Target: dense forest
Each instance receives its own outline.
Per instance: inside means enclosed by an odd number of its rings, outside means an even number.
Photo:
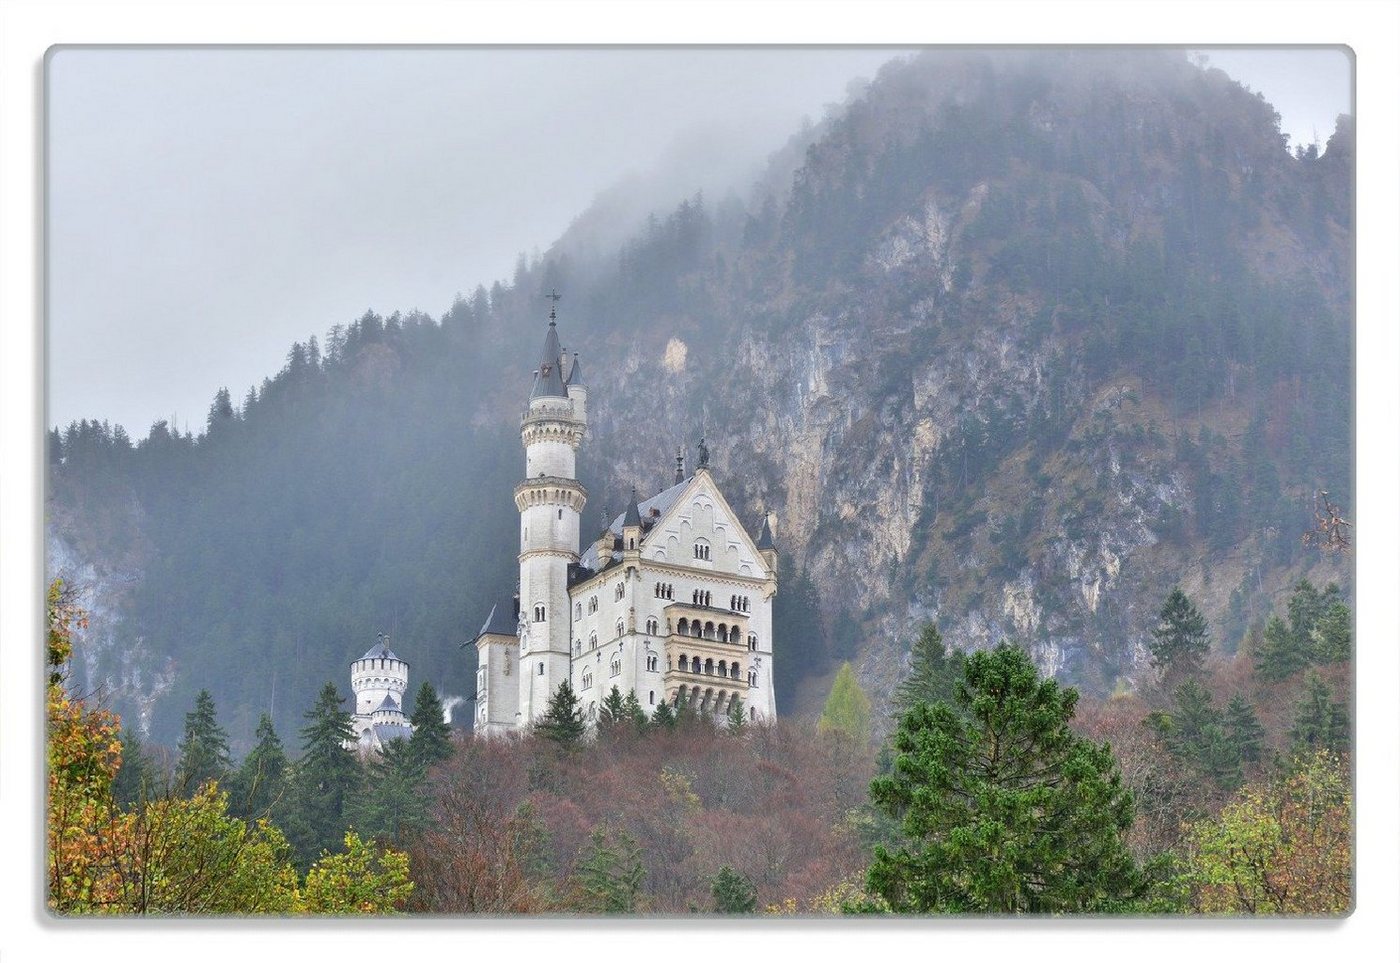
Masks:
[[[887,695],[907,673],[921,625],[935,620],[954,651],[1023,647],[1039,673],[1104,702],[1091,718],[1115,726],[1112,696],[1139,698],[1153,685],[1152,629],[1167,591],[1181,584],[1210,623],[1213,705],[1232,705],[1231,658],[1259,642],[1303,578],[1351,599],[1348,557],[1304,542],[1322,488],[1344,514],[1351,508],[1351,123],[1344,116],[1325,146],[1288,149],[1272,108],[1259,96],[1172,51],[935,52],[892,63],[824,120],[796,134],[744,194],[679,199],[615,250],[592,249],[571,231],[505,279],[461,297],[439,317],[376,310],[292,346],[282,369],[241,395],[220,388],[196,432],[160,421],[139,436],[95,418],[50,431],[49,568],[78,589],[90,619],[71,674],[75,691],[99,692],[129,732],[173,752],[201,690],[219,706],[234,756],[253,750],[261,716],[289,734],[327,680],[343,686],[350,663],[382,630],[447,704],[472,699],[473,652],[459,648],[513,584],[516,517],[510,495],[522,466],[517,427],[550,290],[562,291],[560,330],[591,379],[592,434],[579,458],[593,516],[629,489],[659,487],[676,447],[708,437],[719,482],[740,512],[778,511],[781,578],[774,623],[779,713],[815,721],[843,663],[872,697],[875,737],[893,730]],[[842,873],[860,862],[836,845],[820,857]],[[655,903],[675,912],[703,898],[690,891]],[[764,898],[788,890],[749,866]]]
[[[186,714],[177,753],[163,752],[65,689],[80,610],[56,581],[50,595],[48,906],[60,914],[764,914],[1346,914],[1352,906],[1350,725],[1351,614],[1334,585],[1319,590],[1304,580],[1241,656],[1212,655],[1209,623],[1182,590],[1169,593],[1151,630],[1152,675],[1138,693],[1095,699],[1040,675],[1025,649],[1007,644],[970,654],[946,647],[935,625],[925,625],[891,703],[897,724],[888,738],[874,736],[872,705],[847,663],[835,677],[818,722],[747,721],[742,709],[719,721],[682,701],[652,713],[614,686],[592,728],[566,679],[530,732],[491,739],[451,732],[431,684],[414,695],[412,736],[358,755],[345,702],[329,681],[303,715],[298,747],[287,747],[265,714],[252,749],[235,763],[213,697],[201,691]]]

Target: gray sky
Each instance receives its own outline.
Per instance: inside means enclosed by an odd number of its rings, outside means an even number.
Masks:
[[[49,423],[87,417],[109,418],[140,438],[154,419],[173,416],[199,431],[215,390],[228,385],[236,398],[281,366],[290,343],[372,310],[420,309],[439,317],[456,294],[510,275],[519,252],[547,248],[598,193],[630,173],[677,167],[676,196],[740,183],[801,124],[843,98],[852,77],[870,77],[899,51],[840,48],[788,50],[65,50],[51,64],[49,151]],[[1296,142],[1325,141],[1337,113],[1350,110],[1350,62],[1338,51],[1211,51],[1211,63],[1266,94]]]

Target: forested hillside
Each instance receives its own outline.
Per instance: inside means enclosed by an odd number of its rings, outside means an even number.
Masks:
[[[470,698],[475,655],[460,648],[515,579],[514,486],[522,467],[517,428],[552,289],[561,291],[560,332],[587,372],[592,431],[579,462],[590,499],[586,520],[664,482],[676,446],[707,437],[718,482],[746,518],[777,510],[782,568],[774,647],[780,713],[815,716],[836,666],[849,659],[882,712],[923,622],[934,619],[956,649],[1022,644],[1042,672],[1098,695],[1141,685],[1150,674],[1148,646],[1163,598],[1180,583],[1204,610],[1215,649],[1228,654],[1279,610],[1301,576],[1352,593],[1347,557],[1304,544],[1319,488],[1351,512],[1352,126],[1344,117],[1323,150],[1289,151],[1266,101],[1174,52],[935,52],[887,66],[865,90],[774,154],[768,174],[744,193],[680,200],[615,251],[587,247],[585,226],[607,220],[606,201],[516,275],[461,298],[437,318],[380,307],[290,349],[285,367],[243,396],[220,390],[197,435],[160,422],[139,437],[95,419],[50,434],[49,567],[84,589],[90,621],[74,679],[171,747],[197,691],[211,690],[237,747],[250,746],[260,712],[291,733],[325,681],[345,686],[348,663],[385,630],[422,680],[449,697]]]

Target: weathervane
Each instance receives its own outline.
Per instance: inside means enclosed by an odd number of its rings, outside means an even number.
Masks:
[[[553,288],[551,292],[544,296],[552,302],[549,318],[552,323],[556,320],[556,316],[555,307],[562,296],[557,293]]]

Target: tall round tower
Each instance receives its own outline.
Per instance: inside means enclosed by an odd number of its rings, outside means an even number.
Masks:
[[[576,479],[575,454],[586,432],[586,394],[576,356],[571,363],[563,356],[556,329],[555,312],[551,309],[545,344],[520,429],[525,455],[526,479],[515,488],[515,501],[521,517],[519,699],[520,723],[527,724],[542,715],[555,688],[570,675],[569,566],[578,562],[579,522],[587,492]]]
[[[351,686],[355,696],[355,715],[368,717],[389,697],[401,707],[408,684],[409,664],[400,658],[390,649],[387,637],[380,633],[375,644],[360,658],[351,663]]]

